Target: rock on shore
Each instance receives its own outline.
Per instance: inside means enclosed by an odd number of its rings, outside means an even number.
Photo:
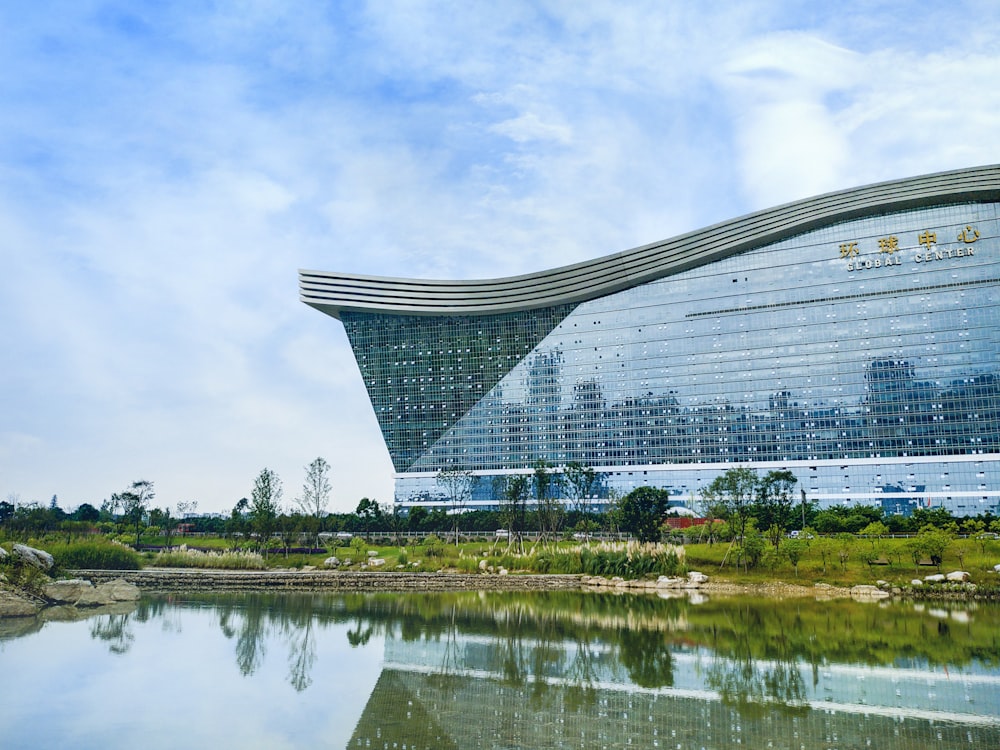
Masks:
[[[80,607],[104,606],[120,602],[137,601],[141,595],[138,587],[118,578],[96,586],[92,582],[82,579],[60,580],[46,584],[43,588],[43,596],[50,601],[59,604],[67,604]]]
[[[30,617],[38,614],[47,607],[60,605],[81,608],[101,607],[126,602],[136,602],[140,597],[140,590],[134,585],[120,579],[107,582],[96,586],[89,581],[79,579],[51,581],[44,584],[37,595],[9,586],[0,586],[0,617]]]

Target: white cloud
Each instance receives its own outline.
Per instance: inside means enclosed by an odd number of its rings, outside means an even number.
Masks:
[[[568,144],[572,139],[572,131],[566,124],[547,122],[535,113],[530,112],[494,125],[490,129],[519,143],[538,140],[544,141],[549,140],[557,143]]]
[[[725,67],[722,78],[736,130],[742,184],[754,207],[761,208],[806,196],[865,183],[997,161],[997,151],[985,134],[1000,125],[1000,94],[991,83],[1000,73],[1000,55],[993,53],[929,53],[920,48],[881,47],[869,53],[854,52],[828,43],[813,34],[780,32],[754,41],[736,52]]]

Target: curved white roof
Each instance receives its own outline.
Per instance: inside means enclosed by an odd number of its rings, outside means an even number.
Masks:
[[[581,263],[525,275],[496,279],[464,281],[410,279],[299,270],[300,300],[338,319],[342,310],[405,315],[473,315],[505,313],[590,300],[719,260],[728,256],[838,222],[873,215],[938,205],[1000,200],[1000,165],[991,165],[886,182],[823,195],[764,210],[669,239]]]

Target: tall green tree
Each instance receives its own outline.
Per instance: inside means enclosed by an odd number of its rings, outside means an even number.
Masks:
[[[248,532],[249,522],[248,518],[250,506],[249,499],[245,497],[236,502],[232,510],[229,518],[226,523],[226,533],[233,538],[234,547],[238,544],[237,540]]]
[[[585,531],[589,539],[589,534],[597,525],[591,516],[591,508],[599,487],[599,481],[595,470],[576,461],[572,461],[567,464],[563,472],[564,483],[575,502],[576,508],[579,512],[581,517],[577,525],[578,530]]]
[[[647,486],[642,486],[631,491],[619,501],[619,511],[621,515],[621,528],[634,536],[641,542],[655,542],[660,540],[660,526],[668,506],[669,494],[666,490]]]
[[[174,523],[169,506],[162,509],[158,508],[154,508],[150,510],[149,515],[150,524],[160,528],[165,540],[165,546],[169,549],[171,545],[174,528]]]
[[[264,468],[255,480],[251,494],[249,511],[250,519],[257,536],[259,546],[263,547],[266,554],[268,544],[274,531],[283,493],[281,480],[273,470]]]
[[[97,508],[90,504],[85,502],[80,505],[72,515],[73,515],[74,520],[92,523],[94,523],[100,520],[100,513]]]
[[[297,505],[303,515],[311,515],[318,519],[325,515],[332,487],[329,478],[330,465],[323,457],[317,457],[307,466],[301,494],[296,500]]]
[[[756,503],[752,513],[756,518],[758,529],[768,530],[771,543],[777,550],[785,531],[793,524],[794,515],[792,510],[796,500],[794,492],[798,480],[790,470],[772,470],[758,481]],[[771,533],[772,528],[775,532]]]
[[[595,470],[576,461],[571,461],[566,466],[562,474],[579,511],[584,514],[589,514],[591,505],[598,486],[598,480]]]
[[[722,475],[713,480],[702,493],[708,501],[718,503],[721,508],[737,539],[739,546],[743,546],[747,523],[750,517],[754,502],[757,495],[758,479],[756,472],[748,468],[739,467],[728,470]]]
[[[467,470],[451,469],[445,469],[438,472],[436,479],[437,483],[445,488],[450,503],[452,515],[454,536],[456,547],[459,543],[459,531],[460,519],[471,497],[474,480],[472,472]]]
[[[527,512],[526,513],[527,502],[530,492],[529,478],[523,474],[497,478],[501,487],[500,515],[504,526],[508,531],[508,552],[512,549],[520,553],[524,553],[523,536]]]
[[[409,531],[414,532],[424,531],[423,527],[426,522],[429,515],[427,508],[420,506],[412,506],[407,515],[407,527]]]
[[[312,546],[318,546],[321,520],[326,513],[331,491],[331,484],[329,480],[329,464],[323,457],[317,457],[307,467],[301,495],[296,500],[299,509],[303,515],[309,518],[309,522],[303,521],[303,526],[309,529],[312,535]]]
[[[147,480],[139,480],[132,483],[128,489],[116,496],[112,496],[114,502],[121,510],[122,517],[126,524],[133,527],[135,535],[135,545],[138,546],[141,532],[141,527],[150,503],[155,496],[153,483]]]
[[[365,497],[360,500],[355,512],[355,514],[361,522],[365,533],[365,540],[370,542],[370,535],[374,524],[381,516],[382,511],[377,501]]]
[[[0,524],[7,524],[14,516],[16,508],[16,505],[8,499],[4,501],[0,501]]]
[[[538,522],[541,542],[545,542],[551,534],[555,538],[566,514],[559,498],[562,477],[553,471],[552,466],[543,459],[539,459],[535,462],[531,482],[537,505],[536,515]]]

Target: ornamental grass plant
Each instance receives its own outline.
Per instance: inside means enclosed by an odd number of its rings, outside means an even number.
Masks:
[[[131,548],[119,542],[101,538],[86,541],[66,543],[62,542],[46,542],[43,548],[53,555],[55,566],[57,570],[140,570],[142,557]]]
[[[241,550],[227,550],[216,552],[212,551],[206,552],[182,547],[167,551],[158,552],[150,558],[151,564],[156,567],[220,569],[235,570],[264,570],[268,568],[268,563],[263,556],[256,552]]]

